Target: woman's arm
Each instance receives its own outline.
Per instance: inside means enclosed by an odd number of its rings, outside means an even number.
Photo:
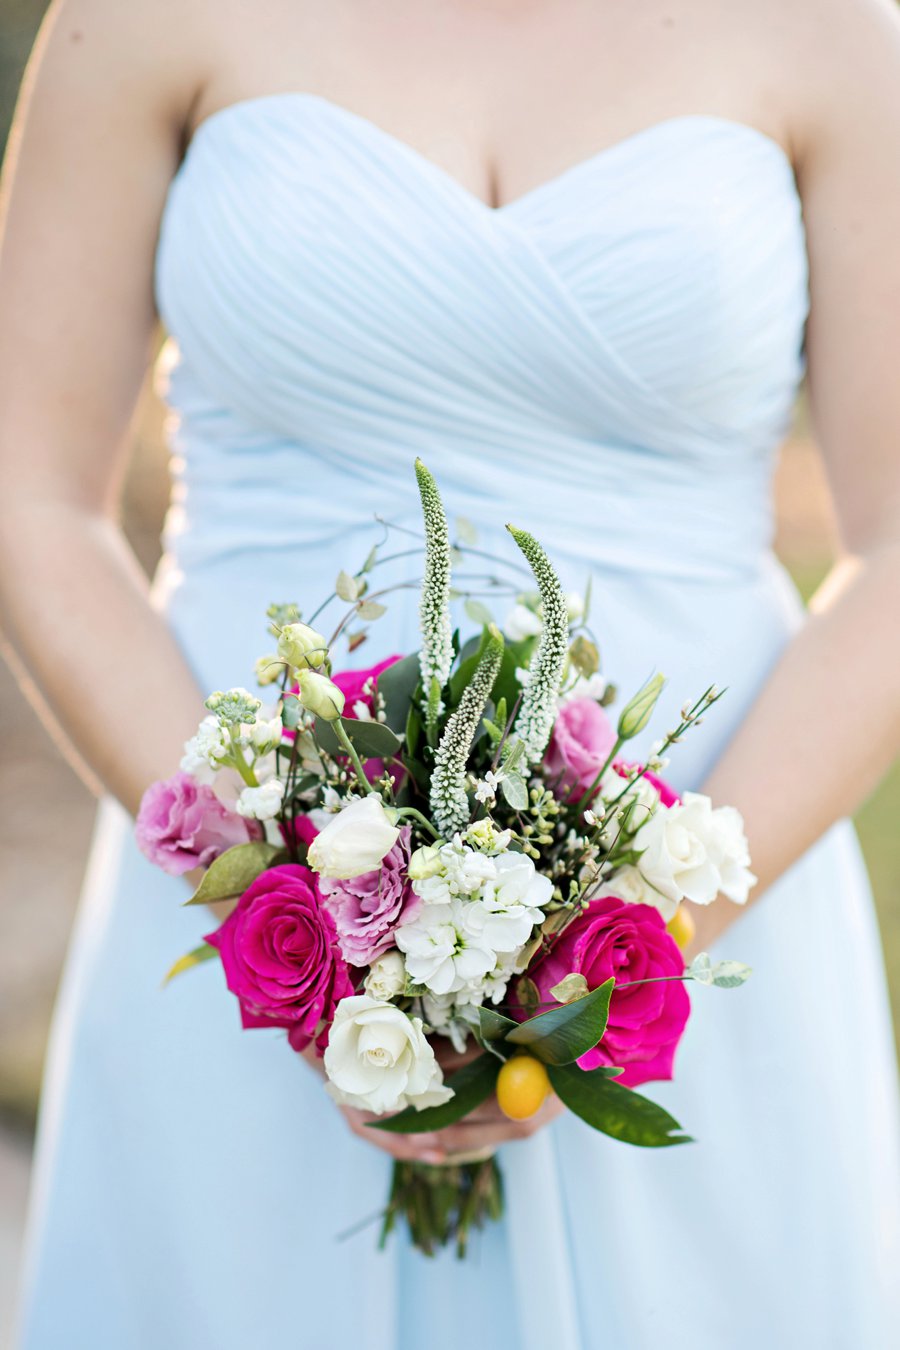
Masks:
[[[147,582],[118,525],[116,500],[134,407],[150,358],[156,327],[152,280],[155,243],[165,192],[178,161],[181,132],[198,79],[191,67],[185,15],[171,2],[124,5],[102,0],[70,0],[52,7],[29,66],[4,168],[2,232],[0,236],[0,610],[4,627],[44,693],[63,732],[90,775],[134,810],[147,783],[169,774],[202,712],[201,694],[163,621],[150,605]]]
[[[809,246],[811,303],[808,331],[808,388],[815,433],[825,461],[839,521],[842,556],[812,600],[810,620],[789,647],[703,789],[717,802],[734,803],[743,813],[761,894],[837,819],[853,812],[878,782],[900,748],[900,198],[900,11],[892,0],[870,0],[851,6],[830,1],[817,10],[805,40],[808,57],[799,76],[801,138],[798,169]],[[692,910],[698,925],[697,950],[716,939],[741,912],[721,899],[707,910]]]

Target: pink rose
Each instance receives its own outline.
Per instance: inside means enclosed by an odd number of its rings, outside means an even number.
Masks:
[[[562,787],[583,794],[591,787],[612,751],[616,741],[615,728],[597,702],[588,698],[572,698],[559,709],[545,757],[545,767],[551,776],[562,774]]]
[[[300,865],[286,864],[264,871],[247,889],[222,925],[205,939],[219,950],[228,988],[238,997],[243,1027],[286,1027],[294,1050],[306,1049],[322,1021],[331,1022],[337,1002],[353,993],[349,973],[340,952],[333,919],[321,902],[314,874]]]
[[[625,1073],[615,1080],[630,1088],[651,1080],[671,1079],[675,1051],[689,1016],[690,1002],[686,987],[679,978],[628,986],[631,982],[683,975],[684,962],[680,949],[667,931],[661,914],[651,906],[624,902],[614,896],[593,901],[584,913],[566,928],[550,952],[528,972],[539,990],[541,1002],[553,1002],[550,990],[571,972],[583,974],[592,990],[614,975],[617,983],[612,995],[608,1025],[600,1044],[577,1060],[584,1070],[606,1065],[624,1066]]]
[[[139,848],[150,861],[170,874],[180,875],[198,866],[208,867],[222,852],[261,836],[259,825],[230,811],[222,804],[209,786],[199,784],[188,774],[179,772],[167,780],[156,782],[144,793],[136,820],[135,835]]]
[[[652,772],[645,770],[641,777],[654,788],[659,795],[661,803],[666,808],[681,804],[681,798],[671,786]],[[617,759],[612,766],[621,777],[626,778],[642,767],[638,764],[629,764]]]
[[[413,892],[407,873],[410,854],[410,828],[404,826],[396,843],[384,859],[379,869],[348,879],[319,879],[319,886],[326,906],[335,920],[340,947],[344,958],[354,966],[367,965],[393,945],[393,933],[400,922],[410,920],[422,903]]]

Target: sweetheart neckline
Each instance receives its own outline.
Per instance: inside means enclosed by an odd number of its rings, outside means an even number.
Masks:
[[[655,121],[597,149],[534,186],[495,206],[487,202],[439,164],[407,141],[382,127],[372,119],[322,95],[306,91],[283,91],[238,99],[206,115],[196,126],[185,149],[178,172],[186,165],[196,143],[218,125],[268,106],[280,103],[317,106],[322,111],[359,129],[452,188],[461,198],[489,216],[500,217],[554,191],[575,175],[588,171],[607,159],[635,149],[659,134],[702,124],[720,127],[757,140],[771,151],[788,170],[796,188],[794,167],[786,148],[772,136],[750,123],[716,114],[700,113],[675,114]]]

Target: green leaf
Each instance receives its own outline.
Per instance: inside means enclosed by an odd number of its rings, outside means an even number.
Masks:
[[[575,638],[569,648],[569,658],[582,677],[588,678],[599,670],[599,653],[595,644],[582,634]]]
[[[664,1147],[693,1142],[675,1119],[659,1105],[635,1092],[609,1080],[609,1072],[603,1069],[585,1071],[573,1065],[550,1065],[548,1072],[553,1089],[563,1103],[590,1126],[620,1141],[643,1147]]]
[[[480,1032],[483,1039],[489,1041],[499,1041],[505,1039],[509,1032],[515,1029],[519,1024],[487,1006],[480,1006],[479,1011]]]
[[[282,722],[284,727],[290,730],[296,730],[300,723],[302,711],[302,706],[297,696],[287,692],[283,697],[282,716]]]
[[[396,755],[401,747],[401,742],[394,732],[385,724],[371,721],[341,718],[341,723],[358,754],[364,759],[375,758],[389,759]],[[317,719],[315,726],[316,741],[327,754],[334,756],[344,752],[334,731],[332,723]]]
[[[359,598],[362,588],[359,581],[345,571],[341,569],[335,584],[335,591],[338,597],[348,603],[353,603]]]
[[[561,1065],[568,1064],[595,1047],[601,1040],[607,1025],[610,998],[616,981],[612,977],[595,990],[583,997],[532,1018],[518,1026],[507,1038],[512,1043],[528,1047],[535,1056],[548,1064]]]
[[[219,956],[218,949],[210,944],[204,943],[178,959],[172,966],[164,977],[163,984],[167,984],[178,975],[208,961],[215,959]]]
[[[192,905],[239,897],[259,875],[270,867],[287,858],[286,851],[279,846],[261,841],[257,841],[232,847],[217,858],[205,873],[197,890],[185,904]]]
[[[470,598],[465,601],[464,609],[469,618],[480,627],[489,627],[494,621],[493,616],[490,611],[485,605],[474,599]]]
[[[561,1004],[566,1004],[585,996],[590,992],[585,976],[578,972],[572,972],[550,989],[550,995]]]
[[[693,960],[685,972],[686,977],[705,985],[713,985],[713,969],[711,959],[708,953],[702,951]]]
[[[752,973],[752,968],[742,963],[734,961],[720,961],[713,967],[713,985],[720,988],[731,988],[738,987],[747,981]]]
[[[378,545],[374,545],[371,549],[363,565],[360,569],[360,573],[369,573],[373,568],[377,560],[378,552]]]
[[[377,690],[383,700],[386,723],[394,731],[400,733],[406,729],[410,710],[414,702],[414,695],[420,679],[420,664],[418,652],[409,655],[387,667],[377,678]]]
[[[366,621],[375,621],[387,612],[386,606],[374,600],[361,600],[356,607],[357,612],[360,618]]]
[[[506,802],[513,810],[520,811],[526,810],[528,806],[528,792],[526,782],[520,774],[514,771],[504,770],[504,775],[500,782],[500,790]]]
[[[501,1065],[495,1056],[485,1053],[463,1067],[447,1080],[447,1086],[453,1090],[454,1096],[445,1104],[418,1111],[412,1106],[386,1119],[368,1123],[369,1127],[397,1133],[416,1133],[437,1130],[453,1123],[472,1111],[492,1094]]]

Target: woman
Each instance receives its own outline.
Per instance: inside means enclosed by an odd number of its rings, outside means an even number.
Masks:
[[[308,3],[69,0],[54,6],[26,84],[10,166],[0,289],[2,588],[7,619],[72,744],[107,792],[58,1010],[43,1111],[20,1346],[55,1347],[407,1346],[646,1350],[650,1347],[886,1347],[892,1339],[898,1246],[897,1092],[882,970],[868,887],[847,816],[876,782],[897,748],[900,568],[900,395],[894,376],[900,329],[900,22],[889,0],[763,0],[753,7],[689,0],[628,6],[449,0]],[[756,967],[744,992],[699,1004],[672,1084],[656,1091],[702,1142],[658,1156],[624,1148],[551,1111],[523,1134],[488,1108],[478,1122],[404,1145],[341,1126],[319,1083],[277,1037],[239,1035],[229,998],[210,969],[159,993],[160,973],[211,926],[134,849],[129,817],[148,783],[171,772],[208,688],[249,680],[270,600],[312,599],[369,549],[372,513],[415,521],[411,460],[426,456],[452,508],[494,531],[509,517],[538,532],[572,589],[591,574],[607,669],[627,690],[660,660],[671,679],[656,731],[712,679],[731,687],[721,711],[671,765],[677,779],[743,811],[761,895],[727,935],[728,952]],[[509,1211],[466,1262],[422,1260],[400,1240],[378,1254],[371,1228],[336,1238],[381,1205],[391,1150],[433,1158],[503,1144]],[[812,411],[837,502],[845,551],[805,619],[770,551],[770,465],[807,364]],[[177,415],[178,505],[168,519],[165,560],[149,594],[115,522],[112,490],[158,312],[175,340],[159,378]],[[415,614],[396,603],[369,644],[373,658],[415,645]],[[698,948],[721,942],[736,913],[721,902],[699,914]]]

